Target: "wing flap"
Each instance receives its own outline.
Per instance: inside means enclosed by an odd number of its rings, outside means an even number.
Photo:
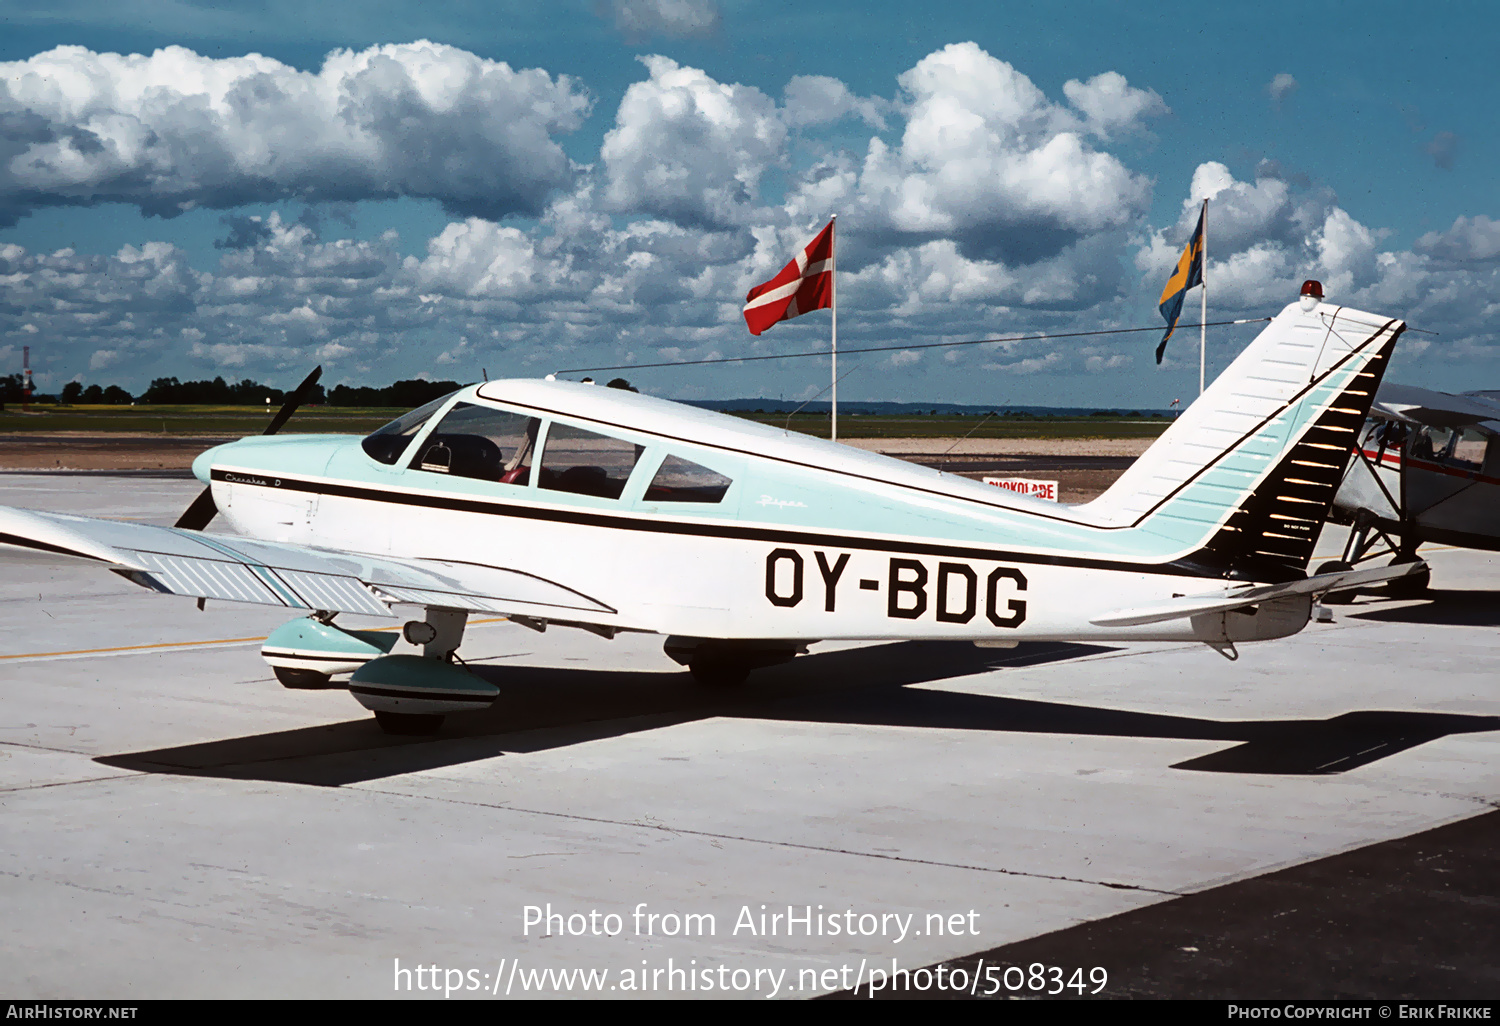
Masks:
[[[370,589],[356,577],[282,568],[276,571],[276,575],[302,597],[305,608],[334,611],[360,612],[378,616],[389,615],[388,606],[371,593]]]
[[[145,569],[126,575],[132,580],[164,593],[242,602],[276,605],[295,605],[275,593],[249,566],[235,562],[137,551],[133,558]]]
[[[1332,591],[1384,583],[1425,569],[1427,565],[1420,560],[1411,563],[1317,575],[1301,580],[1283,584],[1252,587],[1233,592],[1185,596],[1156,606],[1122,610],[1091,619],[1093,625],[1106,627],[1125,627],[1145,625],[1206,614],[1226,612],[1277,599],[1300,595],[1319,595]]]

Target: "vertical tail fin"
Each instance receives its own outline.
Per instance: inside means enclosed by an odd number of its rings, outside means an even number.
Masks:
[[[1079,510],[1097,522],[1136,528],[1174,541],[1184,567],[1202,573],[1275,582],[1302,577],[1362,424],[1389,361],[1392,347],[1406,326],[1402,321],[1321,303],[1304,310],[1300,303],[1288,306],[1105,494]]]

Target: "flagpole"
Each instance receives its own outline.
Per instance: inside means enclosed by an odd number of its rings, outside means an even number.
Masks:
[[[837,257],[836,234],[836,213],[830,223],[833,230],[830,235],[832,312],[832,358],[831,441],[837,441],[837,387],[838,377],[837,354],[837,280],[836,269]]]
[[[1207,198],[1203,202],[1202,222],[1203,226],[1200,251],[1202,284],[1201,301],[1200,330],[1200,397],[1205,390],[1206,348],[1206,323],[1207,319],[1206,310],[1207,279],[1206,270],[1207,266],[1206,247],[1207,230],[1206,221]]]

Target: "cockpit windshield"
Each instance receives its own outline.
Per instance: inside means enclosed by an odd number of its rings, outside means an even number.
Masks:
[[[447,403],[454,393],[450,393],[411,411],[377,430],[362,441],[362,447],[371,458],[388,465],[394,465],[419,430],[430,419]]]

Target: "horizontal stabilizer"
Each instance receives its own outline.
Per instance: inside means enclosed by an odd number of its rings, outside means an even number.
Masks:
[[[1198,615],[1227,612],[1282,598],[1305,595],[1320,595],[1328,592],[1381,584],[1426,569],[1425,562],[1419,560],[1409,563],[1317,575],[1289,583],[1252,587],[1232,592],[1185,596],[1155,606],[1123,610],[1090,620],[1094,625],[1108,627],[1131,627],[1193,617]]]

